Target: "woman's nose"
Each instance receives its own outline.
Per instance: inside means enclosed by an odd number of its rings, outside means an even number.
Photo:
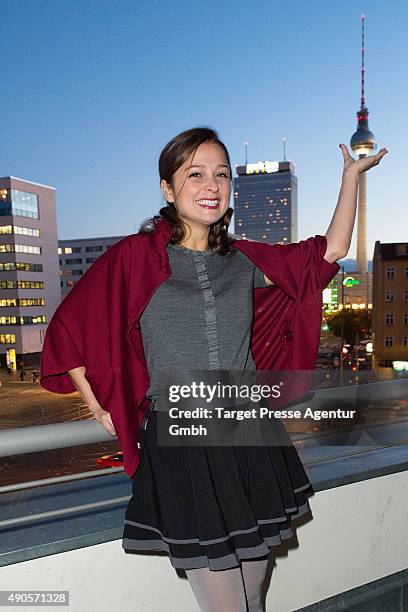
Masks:
[[[207,186],[207,189],[211,188],[211,190],[216,191],[218,191],[219,187],[217,181],[214,179],[216,178],[210,178],[208,182],[206,188]]]

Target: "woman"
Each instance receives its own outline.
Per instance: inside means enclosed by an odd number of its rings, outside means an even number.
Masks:
[[[201,610],[216,611],[262,610],[261,592],[270,550],[293,535],[293,521],[309,511],[308,497],[314,492],[293,445],[160,446],[157,442],[158,413],[163,401],[163,383],[158,374],[164,370],[228,370],[249,371],[288,368],[313,369],[320,330],[322,289],[340,268],[335,261],[348,253],[354,223],[358,175],[379,162],[387,150],[354,162],[345,145],[341,145],[344,161],[343,179],[337,207],[325,237],[319,236],[295,244],[274,245],[234,239],[227,233],[233,210],[229,207],[232,173],[228,151],[214,130],[198,127],[179,134],[165,146],[159,158],[160,186],[168,204],[134,236],[125,238],[97,260],[62,303],[50,323],[44,344],[41,382],[45,389],[65,393],[77,388],[101,425],[112,435],[118,433],[125,459],[125,469],[132,477],[132,496],[127,507],[122,545],[125,551],[158,550],[167,552],[174,567],[184,568]],[[137,436],[141,443],[141,458],[131,449]],[[135,400],[142,388],[145,401]],[[106,381],[101,379],[106,358]],[[290,341],[295,333],[291,350],[284,348]],[[301,389],[293,390],[293,397],[301,395]],[[143,297],[138,296],[143,283]],[[262,319],[265,308],[269,316]]]

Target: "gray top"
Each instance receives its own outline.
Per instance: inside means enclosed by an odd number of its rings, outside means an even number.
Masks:
[[[140,319],[141,330],[147,366],[150,378],[150,385],[146,394],[149,399],[159,395],[158,370],[188,369],[256,370],[250,348],[251,329],[253,317],[253,287],[267,287],[263,274],[246,255],[237,250],[235,254],[223,256],[210,251],[196,251],[180,245],[168,244],[166,248],[172,273],[158,288],[151,298]]]

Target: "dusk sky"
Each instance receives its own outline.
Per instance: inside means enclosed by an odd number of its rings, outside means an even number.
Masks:
[[[371,260],[375,241],[408,241],[406,188],[407,164],[404,141],[407,137],[406,106],[408,95],[406,64],[408,57],[408,6],[405,0],[396,0],[390,5],[380,0],[331,2],[319,1],[202,2],[143,0],[1,0],[2,116],[2,145],[0,155],[0,176],[15,176],[56,187],[59,239],[131,234],[138,231],[141,220],[157,212],[164,202],[159,185],[157,162],[162,147],[176,134],[195,125],[216,128],[229,150],[233,166],[244,163],[244,141],[249,141],[248,162],[283,160],[282,137],[287,139],[286,157],[294,161],[299,184],[299,240],[326,231],[337,201],[343,163],[339,143],[348,145],[356,126],[356,113],[360,105],[361,14],[365,14],[366,69],[366,101],[369,111],[369,126],[380,148],[385,145],[389,151],[379,166],[367,172],[368,226],[368,255]],[[349,256],[355,257],[356,224]]]

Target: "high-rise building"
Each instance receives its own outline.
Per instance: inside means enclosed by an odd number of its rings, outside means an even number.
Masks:
[[[60,301],[60,296],[55,198],[55,188],[14,177],[0,177],[0,367],[10,366],[14,371],[22,361],[25,366],[38,365],[47,324]]]
[[[66,239],[58,241],[58,248],[60,272],[61,297],[65,297],[78,280],[87,270],[97,258],[101,255],[111,246],[126,236],[113,236],[111,237],[83,238],[84,239]]]
[[[234,178],[234,230],[236,234],[246,238],[262,241],[273,244],[280,243],[298,242],[297,189],[297,178],[294,173],[294,164],[290,161],[279,162],[261,161],[255,164],[248,164],[236,167],[238,177]]]

